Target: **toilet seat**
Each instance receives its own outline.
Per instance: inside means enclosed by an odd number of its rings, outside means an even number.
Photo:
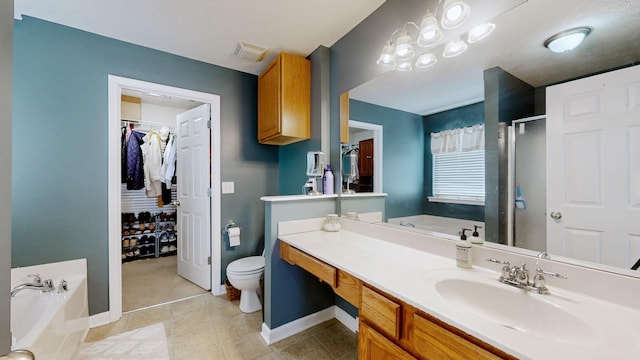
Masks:
[[[236,260],[230,263],[227,267],[227,272],[242,275],[246,275],[258,273],[263,271],[265,264],[265,258],[261,256],[251,256]]]

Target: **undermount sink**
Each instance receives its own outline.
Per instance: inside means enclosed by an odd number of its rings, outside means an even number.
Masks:
[[[481,280],[466,278],[463,271],[452,270],[435,275],[434,284],[435,292],[450,304],[468,313],[513,330],[544,338],[552,338],[557,341],[574,343],[588,343],[598,337],[598,333],[588,324],[554,301],[553,295],[542,295],[530,292],[503,284],[496,279],[491,280],[485,279]]]

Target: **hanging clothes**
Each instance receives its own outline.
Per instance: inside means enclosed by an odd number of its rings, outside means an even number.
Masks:
[[[122,126],[121,131],[121,183],[127,183],[127,128]]]
[[[126,148],[127,160],[126,181],[128,190],[139,190],[145,188],[144,179],[144,162],[141,147],[144,142],[143,138],[145,134],[135,131],[131,131]]]
[[[143,137],[143,143],[140,147],[143,155],[144,169],[144,177],[146,185],[146,195],[149,197],[157,197],[162,195],[162,173],[161,175],[162,161],[161,137],[158,131],[152,131]]]
[[[174,134],[170,134],[169,139],[164,151],[163,158],[162,170],[163,180],[167,189],[171,188],[172,179],[174,175],[175,171],[176,149],[175,138]]]

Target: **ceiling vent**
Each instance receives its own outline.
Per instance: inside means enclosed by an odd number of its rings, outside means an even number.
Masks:
[[[245,42],[239,41],[234,50],[234,55],[243,59],[251,61],[258,62],[262,61],[264,57],[268,51],[268,49],[260,46]]]

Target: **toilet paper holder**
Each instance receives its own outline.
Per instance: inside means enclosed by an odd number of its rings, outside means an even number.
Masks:
[[[224,226],[224,229],[227,234],[229,233],[229,229],[233,227],[237,227],[236,223],[232,220],[228,220],[230,221]]]

